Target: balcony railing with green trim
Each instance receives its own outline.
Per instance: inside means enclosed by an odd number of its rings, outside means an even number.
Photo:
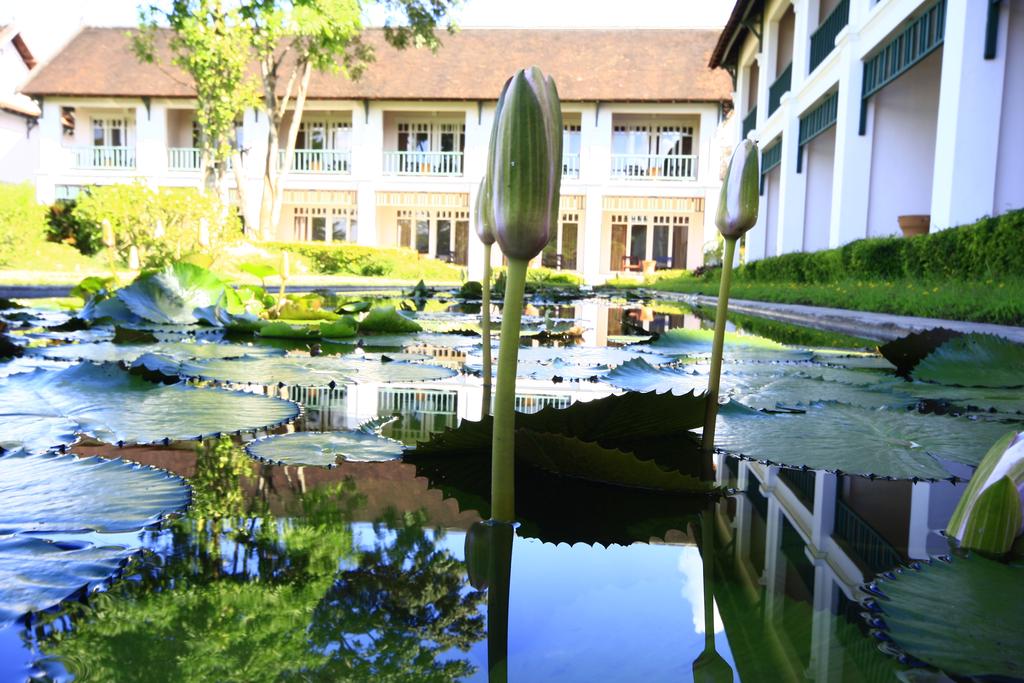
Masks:
[[[755,105],[744,117],[742,123],[742,137],[745,139],[750,132],[755,128],[757,117],[757,108]]]
[[[904,560],[899,552],[866,521],[844,502],[837,497],[833,536],[847,545],[866,566],[876,573],[889,570],[900,564]]]
[[[792,63],[786,67],[786,68],[769,88],[768,109],[768,116],[770,116],[779,108],[781,101],[781,97],[791,89],[792,69]]]
[[[760,192],[763,194],[765,186],[765,178],[769,172],[781,164],[782,152],[782,137],[779,136],[772,142],[762,148],[761,159],[761,167]]]
[[[860,124],[860,135],[866,132],[867,99],[914,66],[943,44],[944,38],[946,7],[946,0],[939,0],[927,9],[902,31],[894,37],[876,54],[864,62]]]
[[[809,71],[813,72],[830,53],[834,50],[836,38],[840,32],[849,23],[849,0],[842,0],[811,35]]]
[[[836,123],[838,111],[838,91],[834,91],[823,101],[800,118],[798,145],[800,149],[797,166],[797,173],[802,171],[802,148],[813,139],[827,130]]]
[[[815,498],[816,478],[816,472],[813,470],[797,470],[784,468],[779,470],[779,476],[806,506],[809,510],[813,510]]]

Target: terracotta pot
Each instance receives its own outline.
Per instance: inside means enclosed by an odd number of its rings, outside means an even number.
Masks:
[[[904,215],[898,217],[898,222],[904,237],[911,237],[921,235],[928,234],[930,226],[930,215]]]

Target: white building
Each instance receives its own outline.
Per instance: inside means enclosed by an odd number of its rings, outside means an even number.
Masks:
[[[34,179],[38,161],[39,136],[36,126],[40,113],[39,106],[30,98],[16,92],[37,62],[15,25],[0,26],[0,182],[16,183]]]
[[[697,30],[466,30],[442,38],[444,45],[435,55],[425,50],[396,51],[385,45],[379,31],[370,31],[365,39],[376,50],[376,59],[359,82],[328,74],[314,74],[286,187],[285,204],[276,238],[283,240],[348,241],[366,245],[411,247],[422,253],[467,265],[474,276],[482,271],[482,247],[473,236],[471,208],[484,167],[495,102],[504,82],[518,68],[535,64],[555,77],[562,98],[565,125],[561,221],[540,261],[546,266],[580,272],[588,282],[599,282],[624,270],[700,266],[706,241],[714,234],[713,219],[720,181],[721,154],[715,137],[731,90],[726,72],[706,69],[718,32]],[[199,185],[198,153],[195,148],[194,101],[188,78],[171,66],[163,34],[158,65],[139,65],[124,29],[86,28],[33,77],[22,91],[42,100],[42,137],[37,186],[41,202],[74,195],[81,187],[140,179],[154,186]],[[241,123],[247,219],[255,224],[266,152],[267,118],[260,110],[250,110]]]
[[[734,103],[743,123],[738,136],[752,135],[762,146],[762,210],[758,225],[747,235],[746,256],[749,260],[795,251],[812,251],[841,245],[860,238],[899,234],[897,216],[928,215],[933,232],[1024,206],[1024,128],[1020,125],[1024,103],[1024,3],[1020,0],[738,0],[710,61],[712,67],[726,67],[734,76]]]

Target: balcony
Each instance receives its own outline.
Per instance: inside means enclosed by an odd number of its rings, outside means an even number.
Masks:
[[[328,149],[293,149],[292,163],[290,171],[300,173],[335,173],[346,174],[351,173],[351,154],[350,150]],[[284,169],[285,151],[281,150],[279,160],[280,168]]]
[[[835,46],[835,41],[840,31],[849,23],[849,0],[842,0],[812,34],[810,42],[810,52],[809,71],[813,72],[818,65],[832,52]]]
[[[563,156],[563,162],[562,177],[565,178],[576,179],[580,177],[580,154],[566,153]]]
[[[414,176],[463,176],[463,152],[449,152],[385,151],[383,159],[383,175]]]
[[[189,147],[185,148],[168,148],[168,169],[172,171],[199,171],[201,164],[201,153],[198,148]]]
[[[751,131],[755,128],[757,119],[757,107],[755,106],[745,115],[742,121],[742,138],[746,138]]]
[[[871,571],[876,573],[889,570],[901,563],[903,559],[897,550],[869,524],[844,502],[837,497],[836,502],[833,536],[845,542],[848,546]]]
[[[611,158],[612,165],[611,176],[618,179],[655,180],[695,180],[696,155],[669,155],[613,154]]]
[[[135,148],[120,146],[79,146],[71,148],[72,158],[72,167],[76,169],[135,169]]]
[[[768,108],[768,116],[770,116],[777,110],[780,105],[782,96],[789,91],[791,87],[792,69],[791,63],[779,76],[773,84],[769,87]]]

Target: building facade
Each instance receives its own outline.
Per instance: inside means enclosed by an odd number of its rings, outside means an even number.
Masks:
[[[18,93],[17,89],[36,65],[35,58],[15,25],[0,26],[0,182],[15,183],[33,180],[38,163],[39,134],[37,128],[40,111],[35,101],[28,97]]]
[[[734,102],[739,119],[738,139],[751,135],[762,147],[762,209],[758,224],[747,236],[745,254],[748,261],[784,253],[835,247],[860,238],[899,234],[899,216],[923,216],[933,232],[1024,206],[1024,130],[1019,124],[1024,98],[1024,2],[1016,0],[738,0],[709,65],[728,68],[734,76]]]
[[[534,63],[556,78],[563,104],[564,146],[562,192],[558,226],[537,264],[578,273],[593,284],[622,273],[664,268],[693,268],[702,264],[705,244],[714,233],[713,219],[720,183],[721,149],[716,137],[731,91],[726,72],[706,69],[718,32],[691,30],[466,30],[444,37],[440,51],[392,50],[374,30],[366,37],[377,57],[358,82],[331,73],[313,76],[293,156],[278,163],[288,167],[283,210],[274,238],[287,241],[344,242],[407,249],[465,266],[473,277],[482,272],[483,247],[474,236],[472,209],[484,168],[497,95],[514,70]],[[200,184],[194,99],[184,74],[174,71],[163,35],[157,65],[138,64],[124,29],[85,29],[26,84],[24,92],[42,100],[40,160],[36,179],[40,201],[72,196],[85,186],[139,180],[154,186],[194,186]],[[231,175],[233,187],[243,184],[247,224],[257,221],[267,145],[267,116],[253,108],[238,123],[243,166]]]

